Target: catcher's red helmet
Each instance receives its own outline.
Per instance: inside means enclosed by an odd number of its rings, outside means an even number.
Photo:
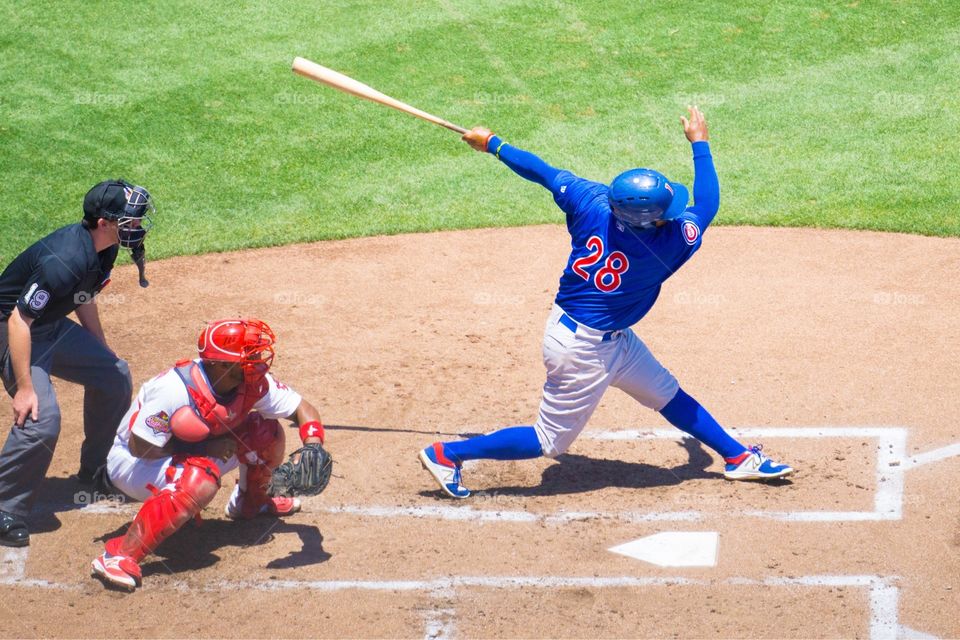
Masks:
[[[203,360],[238,363],[242,366],[246,380],[256,380],[266,374],[272,363],[274,352],[275,335],[266,323],[255,319],[223,319],[209,323],[198,339],[198,353]]]

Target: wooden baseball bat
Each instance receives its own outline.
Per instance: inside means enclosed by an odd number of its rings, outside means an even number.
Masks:
[[[357,97],[385,105],[446,128],[461,134],[467,133],[466,129],[431,114],[418,109],[384,94],[367,85],[345,75],[301,57],[296,57],[293,62],[292,69],[295,73]]]

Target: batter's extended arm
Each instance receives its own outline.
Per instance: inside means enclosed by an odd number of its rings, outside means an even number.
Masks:
[[[517,174],[526,179],[537,183],[551,191],[553,183],[560,170],[551,166],[534,154],[507,144],[500,138],[484,127],[475,127],[461,138],[476,150],[493,154]]]

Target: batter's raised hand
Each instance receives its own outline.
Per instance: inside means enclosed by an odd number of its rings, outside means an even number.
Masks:
[[[486,152],[488,143],[493,134],[488,128],[478,126],[473,128],[462,136],[462,140],[468,143],[474,149],[481,152]]]
[[[683,116],[680,117],[681,124],[683,125],[685,136],[691,143],[699,141],[708,141],[708,135],[707,124],[701,111],[695,106],[688,106],[688,110],[690,115],[689,119]]]

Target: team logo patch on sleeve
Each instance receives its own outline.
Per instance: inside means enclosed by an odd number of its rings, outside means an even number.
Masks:
[[[146,418],[145,423],[147,426],[151,428],[154,434],[169,433],[171,432],[170,419],[167,413],[163,411],[161,411]]]
[[[700,236],[700,229],[696,224],[690,221],[685,221],[682,226],[682,231],[685,242],[689,245],[694,245]]]

